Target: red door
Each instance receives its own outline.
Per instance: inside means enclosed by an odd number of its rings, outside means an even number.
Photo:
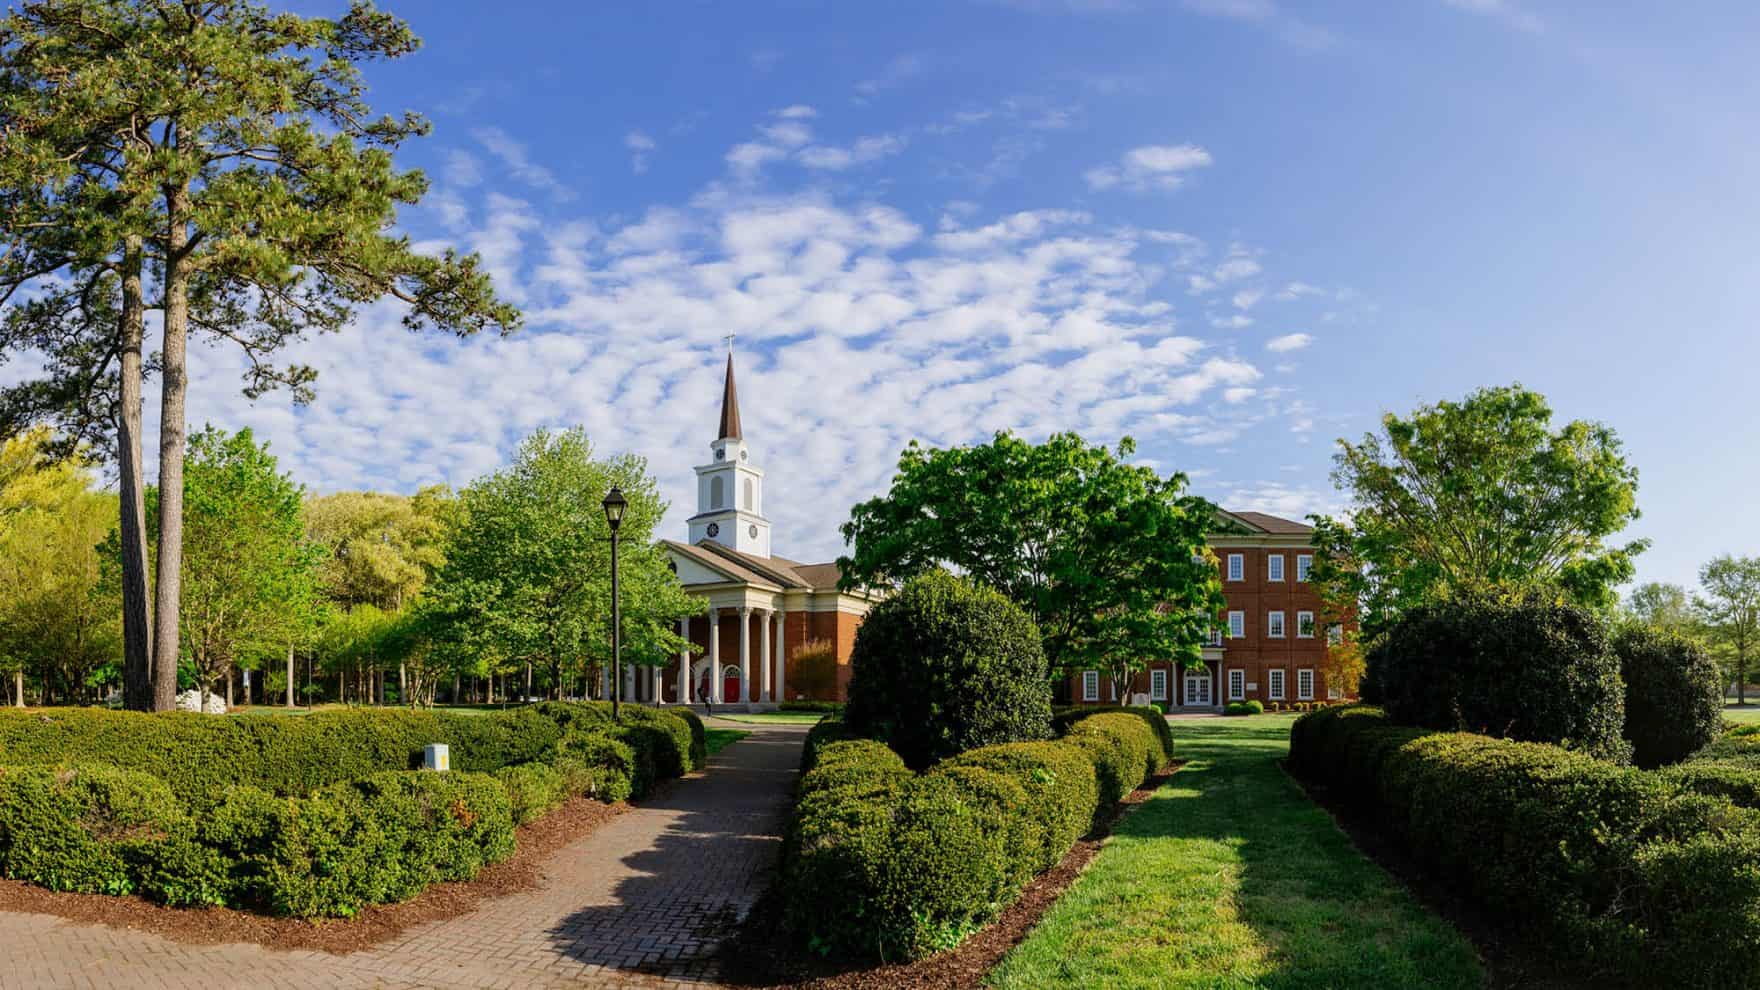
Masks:
[[[724,667],[723,688],[723,698],[725,702],[731,703],[741,701],[739,667],[731,665]]]

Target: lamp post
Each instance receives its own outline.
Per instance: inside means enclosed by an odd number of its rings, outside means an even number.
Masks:
[[[620,654],[621,649],[618,556],[619,528],[628,503],[618,487],[613,486],[604,498],[602,505],[611,533],[611,601],[612,615],[611,636],[612,640],[613,692],[612,704],[614,721],[620,721],[620,704],[622,680]]]

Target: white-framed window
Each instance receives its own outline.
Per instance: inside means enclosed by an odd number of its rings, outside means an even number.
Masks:
[[[1312,567],[1313,554],[1298,554],[1296,565],[1296,581],[1301,582],[1308,582]]]
[[[1228,632],[1229,638],[1237,639],[1245,637],[1244,618],[1244,611],[1237,611],[1228,612]]]
[[[1312,700],[1314,696],[1314,671],[1310,669],[1298,669],[1297,674],[1297,686],[1298,700]]]
[[[1284,554],[1271,554],[1267,556],[1268,568],[1268,580],[1274,582],[1281,582],[1285,580],[1284,573]]]
[[[1343,640],[1343,630],[1342,625],[1334,623],[1327,627],[1326,639],[1329,646],[1337,646],[1342,644]]]
[[[1208,645],[1212,647],[1220,647],[1223,643],[1224,634],[1222,628],[1211,628],[1208,633]]]
[[[1165,701],[1168,697],[1168,683],[1167,676],[1168,672],[1164,669],[1155,669],[1150,672],[1150,695],[1152,701]]]
[[[1315,638],[1315,617],[1313,611],[1297,611],[1297,638]]]
[[[1268,699],[1278,701],[1284,700],[1285,692],[1285,671],[1281,669],[1272,669],[1267,671],[1268,693]]]
[[[1329,683],[1326,693],[1328,700],[1339,700],[1343,697],[1341,691]]]
[[[1229,700],[1234,701],[1245,700],[1245,671],[1238,669],[1229,669],[1228,674],[1228,694]]]
[[[1099,671],[1088,670],[1082,673],[1082,693],[1084,701],[1099,701]]]
[[[1227,559],[1227,580],[1235,582],[1244,581],[1244,554],[1230,553]]]
[[[1267,638],[1285,638],[1285,613],[1281,611],[1272,611],[1268,613]]]

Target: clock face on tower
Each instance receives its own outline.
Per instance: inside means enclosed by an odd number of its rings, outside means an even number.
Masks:
[[[717,537],[719,534],[719,527],[718,523],[710,523],[705,530],[708,537],[713,538]]]
[[[748,525],[748,534],[750,538],[756,539],[758,534],[758,527],[754,524]]]

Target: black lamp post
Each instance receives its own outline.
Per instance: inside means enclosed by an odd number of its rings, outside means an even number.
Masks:
[[[611,570],[613,695],[612,702],[614,721],[620,721],[620,706],[622,678],[620,655],[621,650],[618,557],[619,528],[628,503],[618,487],[613,486],[604,498],[602,505],[611,533]]]

